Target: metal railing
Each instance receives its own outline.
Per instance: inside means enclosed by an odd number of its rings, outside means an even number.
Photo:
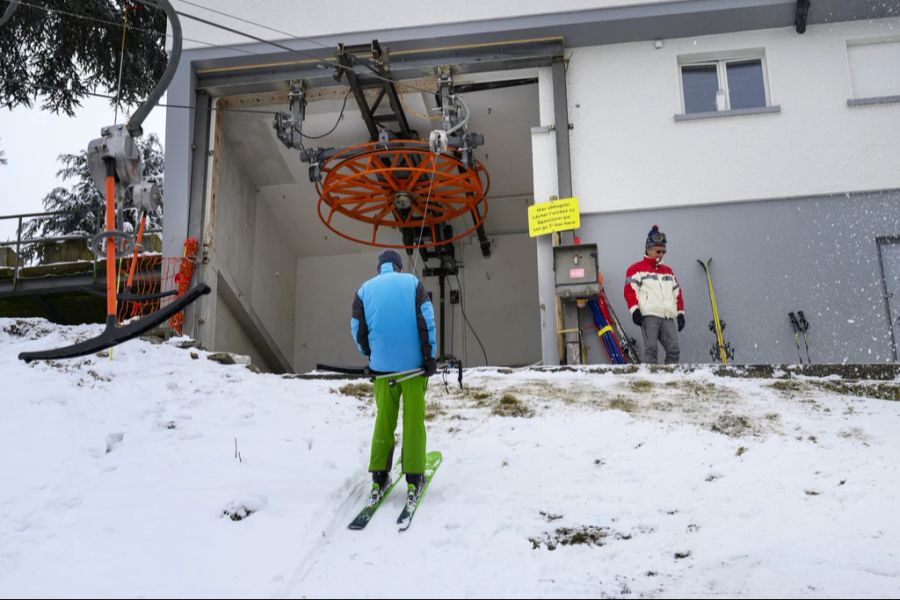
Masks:
[[[13,268],[12,289],[16,290],[22,269],[31,265],[23,264],[22,257],[22,247],[30,245],[46,245],[52,243],[70,241],[84,241],[87,248],[88,242],[105,229],[103,220],[105,208],[101,206],[94,209],[68,210],[34,213],[28,213],[0,216],[0,222],[16,220],[16,240],[0,241],[0,247],[14,247],[15,261]],[[51,218],[63,215],[87,215],[97,213],[97,231],[89,233],[31,238],[22,238],[24,219],[38,220]],[[94,280],[97,281],[97,259],[92,261]],[[161,233],[161,229],[145,229],[144,235],[157,233]],[[10,268],[5,266],[0,268]]]

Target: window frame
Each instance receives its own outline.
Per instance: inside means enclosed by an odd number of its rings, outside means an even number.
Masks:
[[[874,44],[887,44],[900,43],[900,36],[896,35],[882,36],[870,38],[846,40],[845,53],[846,60],[848,93],[847,107],[868,106],[882,104],[891,104],[900,103],[900,94],[883,96],[865,96],[859,95],[859,91],[854,84],[853,62],[851,58],[851,49]]]
[[[772,104],[768,73],[764,49],[752,49],[748,50],[677,56],[677,60],[680,112],[674,116],[676,121],[721,116],[775,112],[780,112],[780,107]],[[727,66],[732,63],[742,63],[759,61],[765,102],[763,106],[739,109],[731,109],[731,91],[728,84]],[[697,112],[687,113],[684,84],[684,67],[707,66],[715,65],[716,69],[718,87],[715,111]],[[719,92],[724,94],[721,109],[718,98]]]

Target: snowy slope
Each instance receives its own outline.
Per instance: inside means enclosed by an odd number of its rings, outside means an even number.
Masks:
[[[397,490],[364,532],[346,529],[369,487],[366,470],[373,406],[364,389],[358,398],[337,391],[352,381],[305,380],[253,373],[242,366],[206,361],[206,352],[178,348],[179,338],[160,345],[135,340],[115,349],[113,356],[26,365],[15,357],[22,350],[55,347],[99,332],[96,326],[58,327],[39,320],[0,320],[0,367],[5,389],[0,430],[0,594],[4,597],[486,597],[847,597],[900,596],[900,459],[900,403],[852,395],[895,396],[897,381],[848,390],[839,381],[816,379],[771,380],[718,377],[712,371],[591,373],[484,369],[466,371],[466,390],[431,379],[429,447],[444,451],[444,462],[409,532],[397,533],[395,521],[403,495]]]

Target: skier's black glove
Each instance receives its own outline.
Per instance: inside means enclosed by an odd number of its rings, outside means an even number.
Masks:
[[[685,325],[685,318],[683,314],[678,314],[677,317],[678,331],[680,332],[684,329]]]
[[[642,326],[643,316],[640,309],[636,309],[632,314],[632,318],[635,325]]]
[[[425,377],[429,377],[437,372],[437,365],[435,359],[429,358],[425,360],[423,369]]]

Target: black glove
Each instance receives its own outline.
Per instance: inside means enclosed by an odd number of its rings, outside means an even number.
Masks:
[[[683,314],[679,314],[678,316],[677,314],[678,331],[680,332],[684,329],[685,325],[685,318]]]
[[[435,359],[431,358],[427,358],[425,361],[423,369],[424,369],[424,376],[429,377],[437,372],[437,365]]]
[[[635,325],[642,326],[643,316],[639,308],[632,312],[632,318]]]

